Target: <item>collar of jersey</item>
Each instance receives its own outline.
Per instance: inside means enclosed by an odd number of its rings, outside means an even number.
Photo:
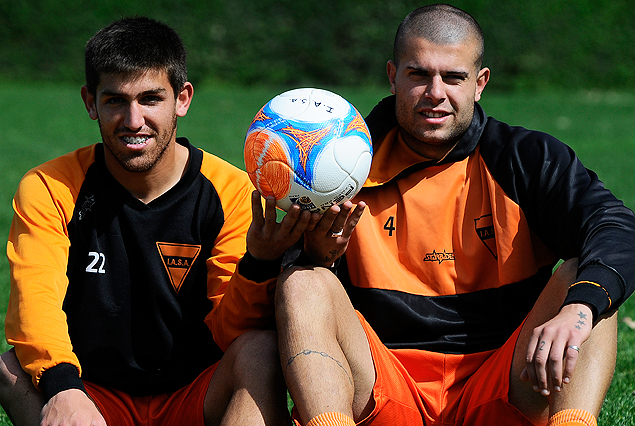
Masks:
[[[384,184],[396,178],[431,166],[460,161],[467,157],[476,147],[487,121],[484,110],[475,102],[475,112],[471,123],[467,131],[451,151],[441,160],[432,160],[418,154],[408,147],[398,132],[399,127],[394,127],[384,136],[374,143],[373,159],[369,175],[363,187],[372,187]],[[390,111],[391,116],[386,121],[392,120],[396,121],[394,114],[394,108],[384,108],[382,112]],[[384,99],[394,103],[394,97]],[[373,110],[367,119],[373,116]],[[370,122],[369,127],[373,128]]]

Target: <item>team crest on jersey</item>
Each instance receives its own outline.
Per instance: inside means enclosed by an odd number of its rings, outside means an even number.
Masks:
[[[495,231],[493,223],[493,219],[492,214],[488,214],[478,218],[474,220],[475,222],[475,229],[478,236],[483,243],[494,257],[497,260],[497,251],[495,235]]]
[[[182,285],[198,255],[201,249],[201,245],[195,245],[161,242],[157,242],[156,245],[171,282],[176,293],[178,293]]]

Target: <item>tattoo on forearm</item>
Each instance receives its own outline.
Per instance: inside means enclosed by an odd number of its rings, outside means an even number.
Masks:
[[[335,362],[338,366],[338,367],[342,369],[346,375],[351,385],[353,385],[353,381],[347,370],[344,367],[342,363],[331,356],[325,352],[315,351],[306,349],[289,358],[287,363],[287,367],[293,363],[295,359],[301,355],[309,355],[316,354],[329,359]]]

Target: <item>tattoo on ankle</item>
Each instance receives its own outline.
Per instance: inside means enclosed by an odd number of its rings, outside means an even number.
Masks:
[[[316,354],[329,359],[333,361],[343,370],[352,386],[354,385],[351,377],[348,372],[344,367],[342,363],[331,356],[325,352],[315,351],[306,349],[289,358],[287,364],[287,368],[299,355],[307,355]]]

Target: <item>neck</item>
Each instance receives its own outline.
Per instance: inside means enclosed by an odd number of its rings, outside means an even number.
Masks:
[[[113,161],[108,161],[108,154],[106,151],[106,164],[108,169],[115,179],[131,193],[134,197],[147,204],[164,194],[177,184],[185,172],[189,161],[189,149],[186,147],[175,142],[169,145],[163,154],[157,161],[151,169],[143,172],[128,171],[118,164],[112,166]]]
[[[431,160],[435,160],[440,161],[448,155],[457,144],[458,140],[439,142],[423,142],[415,138],[401,128],[400,127],[399,133],[405,143],[411,150],[420,155]]]

